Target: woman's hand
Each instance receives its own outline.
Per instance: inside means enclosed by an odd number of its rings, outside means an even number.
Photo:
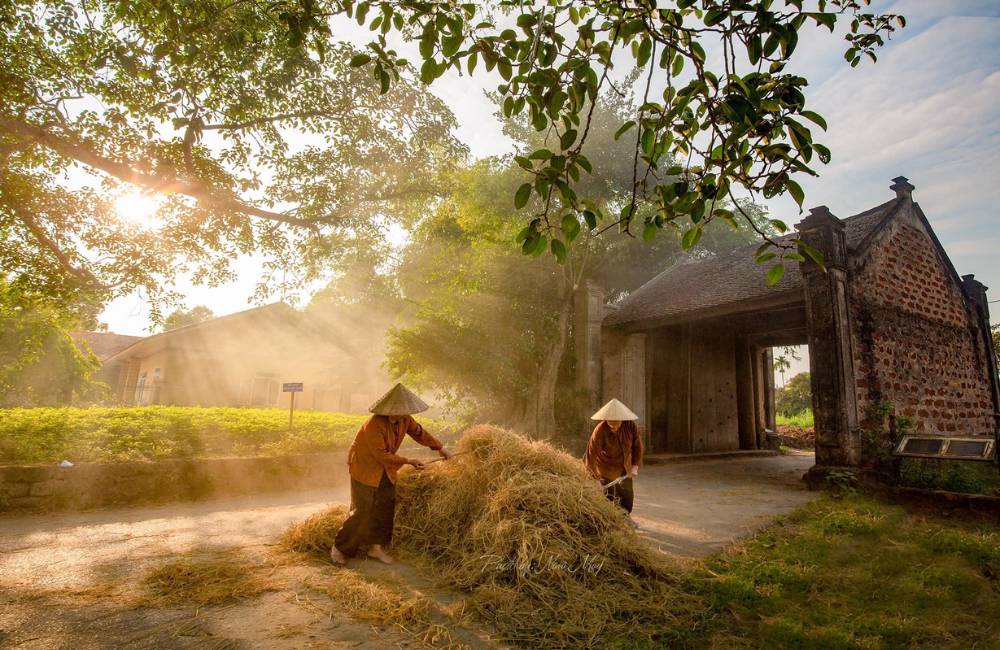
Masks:
[[[416,459],[407,459],[407,463],[417,469],[425,469],[426,467],[423,461]]]
[[[441,447],[438,451],[439,455],[445,460],[449,460],[453,457],[453,453],[449,451],[446,447]]]
[[[636,477],[638,474],[639,467],[637,465],[633,465],[630,470],[629,475],[631,477]]]

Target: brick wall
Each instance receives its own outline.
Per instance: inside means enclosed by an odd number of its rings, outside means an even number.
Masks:
[[[993,431],[992,407],[982,347],[978,341],[961,292],[948,272],[929,236],[911,214],[902,214],[880,237],[851,279],[855,361],[859,415],[864,428],[880,428],[872,410],[881,401],[893,402],[896,414],[914,419],[914,431],[931,433],[984,434]]]

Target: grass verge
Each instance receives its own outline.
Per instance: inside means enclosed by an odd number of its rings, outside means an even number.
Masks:
[[[1000,523],[962,519],[926,511],[915,511],[860,495],[840,497],[825,496],[752,537],[707,560],[692,576],[692,584],[708,601],[716,616],[706,636],[711,646],[730,648],[889,648],[912,647],[988,648],[1000,645]]]

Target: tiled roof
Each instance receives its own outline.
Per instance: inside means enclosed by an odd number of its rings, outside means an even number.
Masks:
[[[93,353],[102,361],[140,340],[145,337],[118,334],[108,332],[76,331],[70,335],[78,343],[82,341],[86,342]]]
[[[608,325],[622,325],[639,321],[671,318],[703,310],[802,290],[802,277],[797,262],[786,263],[784,276],[774,287],[766,284],[766,272],[770,265],[759,265],[752,259],[759,242],[700,259],[689,256],[683,261],[668,268],[637,289],[622,301],[616,310],[609,313],[604,322]],[[845,236],[849,250],[856,248],[892,210],[898,203],[894,200],[845,219]],[[778,240],[792,237],[788,235]]]

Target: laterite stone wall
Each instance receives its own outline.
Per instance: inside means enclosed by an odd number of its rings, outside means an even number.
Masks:
[[[859,417],[864,428],[877,429],[883,425],[874,412],[880,402],[886,401],[894,404],[896,415],[912,418],[914,432],[950,434],[985,434],[993,432],[992,405],[982,342],[971,314],[967,311],[962,293],[929,236],[911,210],[898,215],[878,237],[860,267],[851,276],[852,321]]]

